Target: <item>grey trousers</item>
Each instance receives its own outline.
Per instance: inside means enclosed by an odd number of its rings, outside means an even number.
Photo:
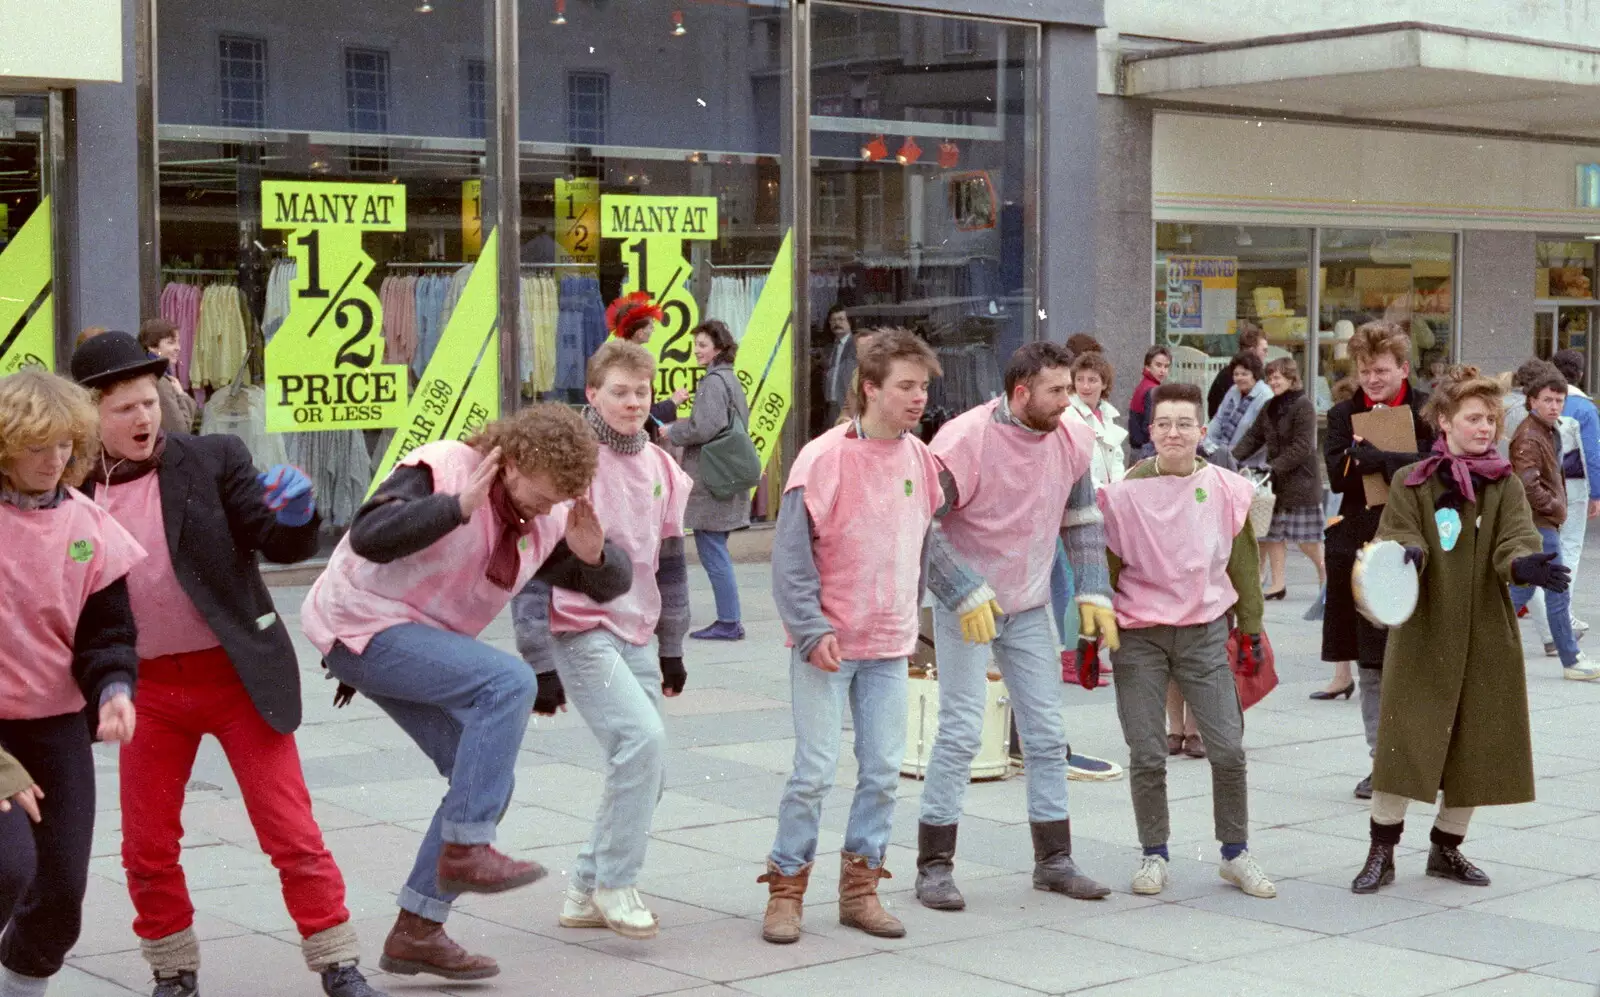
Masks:
[[[1249,836],[1245,754],[1242,744],[1243,718],[1225,649],[1229,629],[1223,618],[1208,624],[1184,627],[1161,626],[1122,630],[1120,649],[1112,653],[1118,713],[1130,754],[1129,783],[1140,843],[1147,848],[1167,844],[1170,834],[1166,786],[1166,692],[1169,679],[1177,684],[1205,742],[1212,775],[1215,834],[1223,844],[1244,844]]]
[[[1359,679],[1359,697],[1365,736],[1369,749],[1369,757],[1375,757],[1381,708],[1380,698],[1382,675],[1382,669],[1359,666],[1357,670]]]

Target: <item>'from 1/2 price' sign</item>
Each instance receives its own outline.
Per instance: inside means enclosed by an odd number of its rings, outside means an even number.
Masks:
[[[366,231],[404,231],[406,227],[406,192],[403,185],[332,183],[301,181],[263,181],[262,186],[263,228],[292,230],[288,244],[296,264],[288,315],[265,350],[267,430],[273,432],[381,428],[401,425],[406,415],[407,367],[383,362],[381,302],[365,282],[374,264],[361,245]]]
[[[693,268],[682,252],[684,240],[715,240],[718,234],[718,200],[714,197],[602,195],[600,207],[602,237],[625,240],[621,254],[628,270],[622,289],[624,295],[644,290],[665,315],[646,346],[657,358],[655,398],[665,398],[680,388],[690,391],[690,397],[679,410],[681,416],[692,410],[693,395],[703,371],[694,360],[692,330],[700,324],[699,308],[689,285]]]

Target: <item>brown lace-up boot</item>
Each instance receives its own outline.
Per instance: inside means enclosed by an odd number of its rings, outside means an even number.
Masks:
[[[445,934],[444,925],[402,909],[394,926],[384,943],[379,965],[386,972],[408,976],[426,973],[452,980],[478,980],[497,976],[500,968],[492,958],[469,953]]]
[[[905,932],[903,924],[881,906],[877,893],[878,880],[892,877],[886,868],[871,868],[864,856],[841,852],[841,867],[839,901],[839,920],[842,925],[857,928],[871,935],[890,938],[904,937]]]

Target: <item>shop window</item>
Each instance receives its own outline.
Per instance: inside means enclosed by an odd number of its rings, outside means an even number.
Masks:
[[[357,132],[382,133],[389,131],[390,93],[390,70],[389,53],[382,50],[358,48],[347,48],[344,53],[345,69],[345,97],[349,130]]]
[[[812,6],[811,88],[815,94],[849,94],[855,104],[843,118],[814,117],[811,131],[813,190],[848,192],[853,202],[842,210],[834,196],[813,203],[810,316],[813,393],[808,432],[820,433],[839,417],[847,379],[837,307],[856,331],[890,325],[908,327],[926,338],[940,357],[945,374],[932,385],[926,431],[933,432],[945,419],[1001,393],[1005,358],[1036,334],[1036,101],[1039,37],[1036,27],[904,11],[866,10],[820,1]],[[964,57],[959,75],[928,64],[942,53]]]
[[[265,123],[266,81],[266,41],[258,38],[224,35],[219,40],[219,69],[221,102],[220,115],[222,124],[250,128],[261,128]]]
[[[1413,382],[1427,389],[1441,377],[1454,355],[1455,325],[1454,302],[1455,236],[1448,233],[1383,230],[1323,229],[1320,238],[1323,286],[1319,317],[1324,368],[1337,378],[1354,370],[1342,341],[1352,329],[1372,320],[1397,323],[1411,335]]]
[[[465,64],[466,86],[466,127],[468,136],[482,139],[487,134],[488,92],[486,62],[481,59],[468,59]]]
[[[610,79],[606,73],[574,72],[568,74],[567,89],[567,141],[573,145],[586,146],[598,146],[606,144],[606,124],[609,101]]]
[[[28,368],[56,369],[56,302],[52,253],[53,225],[49,178],[49,102],[60,98],[37,95],[0,94],[0,118],[9,126],[0,132],[0,178],[4,178],[0,199],[0,377]]]
[[[1541,239],[1536,244],[1535,304],[1533,354],[1546,359],[1561,349],[1576,349],[1584,352],[1592,373],[1595,360],[1592,337],[1600,309],[1600,272],[1597,268],[1597,257],[1600,253],[1600,237],[1585,239]]]

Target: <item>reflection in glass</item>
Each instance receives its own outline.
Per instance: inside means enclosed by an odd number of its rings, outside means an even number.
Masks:
[[[1441,376],[1452,358],[1455,335],[1454,293],[1455,237],[1450,233],[1344,229],[1326,229],[1322,231],[1321,258],[1324,273],[1320,315],[1322,329],[1335,331],[1333,349],[1324,351],[1324,361],[1331,374],[1341,377],[1353,372],[1352,362],[1343,346],[1349,332],[1368,321],[1389,321],[1408,331],[1412,345],[1412,380],[1427,389]]]

